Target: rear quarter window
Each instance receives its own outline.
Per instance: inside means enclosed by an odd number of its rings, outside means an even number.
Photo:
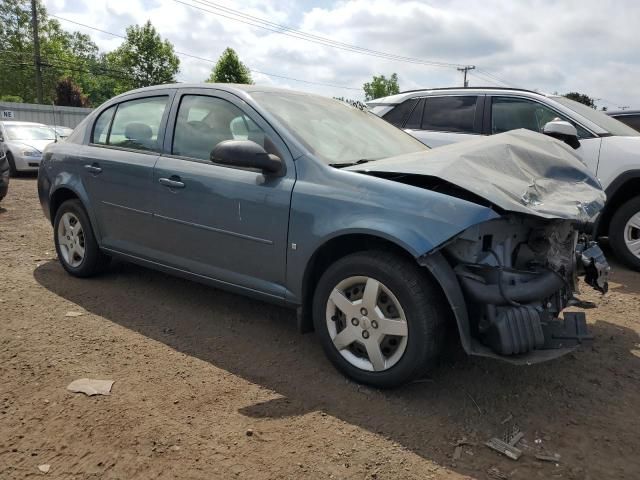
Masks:
[[[400,128],[402,128],[412,112],[419,99],[413,98],[415,99],[409,99],[399,104],[386,114],[383,117],[386,121]]]

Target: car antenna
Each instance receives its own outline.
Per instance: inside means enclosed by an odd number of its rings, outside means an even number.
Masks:
[[[53,119],[54,141],[56,144],[58,140],[58,136],[56,128],[57,127],[56,122],[56,117],[55,110],[54,101],[51,102],[52,107]]]

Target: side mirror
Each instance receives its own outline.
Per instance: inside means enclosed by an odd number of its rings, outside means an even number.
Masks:
[[[281,159],[275,155],[267,153],[263,147],[252,141],[248,140],[226,140],[219,143],[213,150],[210,155],[210,160],[215,163],[232,166],[258,169],[266,173],[279,173],[282,169],[283,163]]]
[[[570,122],[559,120],[554,120],[545,124],[543,131],[544,134],[560,140],[566,143],[573,148],[576,149],[580,147],[580,143],[577,136],[577,129]]]

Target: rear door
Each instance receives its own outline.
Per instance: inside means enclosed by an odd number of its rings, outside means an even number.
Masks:
[[[163,90],[129,97],[123,101],[104,110],[96,119],[89,143],[81,154],[82,164],[82,179],[95,213],[97,231],[103,247],[139,257],[150,258],[155,235],[153,229],[153,169],[161,151],[166,123],[174,90]]]
[[[247,104],[233,95],[209,89],[184,89],[176,97],[169,124],[165,154],[157,162],[154,174],[154,210],[159,246],[159,261],[169,266],[251,290],[282,298],[284,294],[288,222],[291,193],[295,180],[295,167],[288,149],[273,129]],[[261,172],[233,166],[213,164],[210,160],[210,153],[219,142],[232,139],[254,141],[282,159],[286,165],[286,171],[282,176],[266,175]]]
[[[417,105],[405,126],[406,131],[417,138],[428,146],[435,147],[458,142],[474,138],[481,134],[482,124],[482,113],[483,103],[479,95],[447,95],[445,96],[429,96],[424,98],[421,104]]]
[[[511,96],[491,96],[488,102],[490,106],[486,130],[486,134],[497,134],[516,129],[523,128],[542,133],[545,123],[558,118],[572,124],[576,127],[581,147],[577,151],[583,161],[595,174],[597,170],[600,148],[602,139],[594,135],[573,120],[549,106],[537,101],[523,97]]]

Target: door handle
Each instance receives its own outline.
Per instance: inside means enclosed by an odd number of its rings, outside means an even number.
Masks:
[[[185,184],[181,181],[180,182],[180,177],[174,176],[170,178],[159,178],[159,183],[164,186],[171,188],[184,188]]]
[[[86,170],[93,174],[98,174],[102,172],[102,168],[97,165],[99,164],[95,163],[93,164],[88,164],[84,165],[85,170]]]

